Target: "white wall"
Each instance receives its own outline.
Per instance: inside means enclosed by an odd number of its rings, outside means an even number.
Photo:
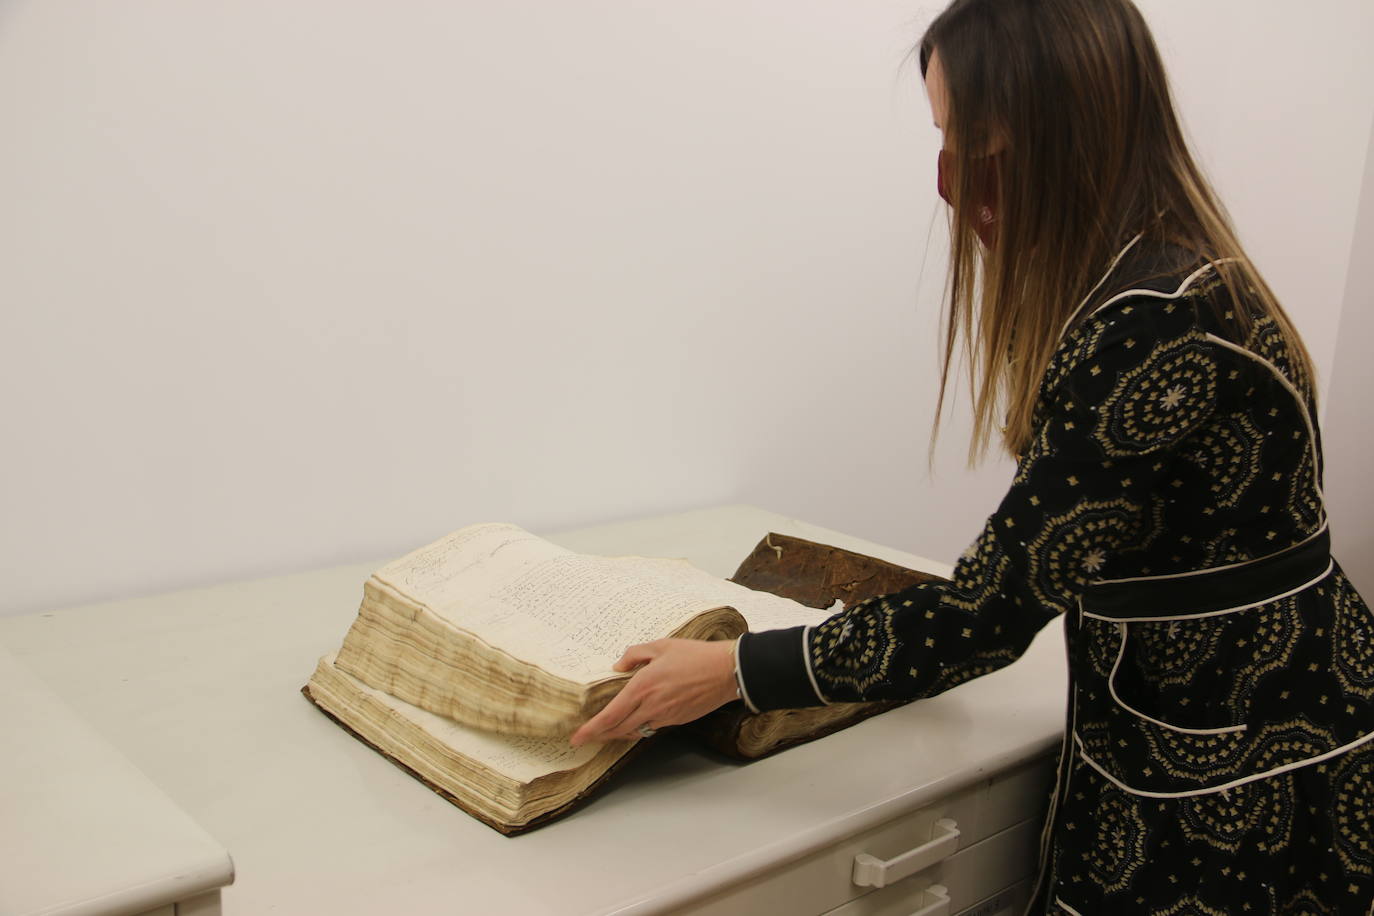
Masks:
[[[1372,126],[1360,201],[1359,217],[1352,247],[1351,263],[1324,426],[1326,457],[1325,487],[1333,534],[1333,551],[1351,579],[1367,598],[1374,599],[1374,458],[1374,407],[1370,406],[1374,395],[1374,258],[1374,130]]]
[[[0,409],[7,421],[0,491],[0,551],[9,574],[0,614],[399,553],[468,521],[504,519],[542,530],[731,501],[752,502],[950,561],[975,533],[1008,477],[1006,463],[962,471],[964,422],[948,424],[935,477],[926,474],[925,451],[934,392],[941,242],[932,163],[938,143],[914,72],[899,63],[938,4],[892,0],[520,3],[241,0],[232,4],[12,0],[0,13],[0,300]],[[1332,363],[1374,98],[1374,12],[1366,0],[1325,0],[1321,16],[1297,17],[1277,2],[1146,0],[1196,139],[1256,256],[1290,306],[1325,371]]]

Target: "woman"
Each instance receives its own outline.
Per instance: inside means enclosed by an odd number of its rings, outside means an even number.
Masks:
[[[850,607],[816,627],[748,634],[733,645],[667,640],[628,649],[619,668],[640,668],[623,692],[574,736],[579,743],[690,720],[740,695],[755,709],[930,696],[1014,661],[1053,616],[1065,614],[1072,701],[1035,908],[1077,914],[1367,913],[1374,898],[1374,638],[1369,611],[1329,556],[1311,362],[1294,328],[1237,241],[1222,208],[1185,147],[1153,39],[1130,0],[955,0],[924,35],[919,54],[936,124],[944,133],[938,187],[952,206],[952,245],[942,397],[959,337],[971,359],[976,451],[995,438],[1019,459],[1012,488],[945,585],[924,585]]]

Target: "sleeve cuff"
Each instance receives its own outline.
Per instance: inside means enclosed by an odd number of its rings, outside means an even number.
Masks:
[[[737,669],[742,697],[752,711],[827,705],[827,701],[819,693],[810,670],[809,653],[809,627],[798,627],[743,634],[737,644]]]

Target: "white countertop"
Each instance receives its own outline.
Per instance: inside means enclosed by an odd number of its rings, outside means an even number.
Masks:
[[[357,610],[363,581],[383,561],[0,620],[0,645],[6,646],[84,719],[234,855],[238,879],[223,895],[226,914],[473,912],[550,914],[659,912],[908,811],[997,770],[1051,752],[1062,730],[1065,678],[1061,633],[1051,625],[1017,664],[942,695],[895,710],[835,735],[747,765],[736,764],[670,735],[661,738],[587,806],[563,820],[520,837],[505,838],[454,808],[324,717],[298,693],[319,656],[336,648]],[[949,567],[757,509],[736,506],[550,535],[551,540],[581,552],[686,557],[710,572],[727,576],[769,530],[848,547],[943,574]]]
[[[118,912],[139,913],[217,888],[232,881],[233,867],[227,852],[111,745],[101,739],[11,654],[0,648],[0,734],[5,738],[0,758],[0,915],[61,913],[65,916]]]

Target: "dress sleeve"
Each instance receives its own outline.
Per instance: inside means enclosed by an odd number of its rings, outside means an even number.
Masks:
[[[1033,443],[1019,462],[1012,486],[976,540],[957,562],[950,582],[924,585],[861,602],[817,625],[747,634],[739,642],[738,663],[745,699],[754,710],[822,705],[827,703],[929,697],[1018,659],[1046,622],[1070,607],[1090,580],[1112,577],[1112,568],[1131,552],[1145,550],[1159,533],[1162,505],[1182,483],[1171,479],[1169,452],[1214,414],[1223,369],[1216,348],[1190,319],[1186,306],[1128,303],[1080,327],[1062,346],[1044,381]]]

